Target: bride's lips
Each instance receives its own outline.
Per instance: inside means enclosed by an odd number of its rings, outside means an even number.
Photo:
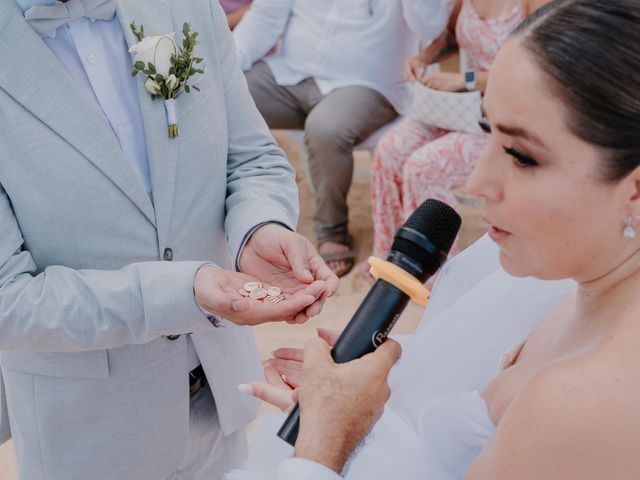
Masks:
[[[489,222],[486,222],[490,224],[489,228],[488,233],[490,237],[494,242],[499,243],[509,237],[511,233],[505,230],[503,230],[493,225]]]

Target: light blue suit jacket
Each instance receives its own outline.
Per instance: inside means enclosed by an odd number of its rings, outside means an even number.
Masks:
[[[119,0],[117,14],[130,45],[136,42],[127,25],[132,21],[144,25],[147,35],[179,31],[186,20],[200,33],[199,53],[207,68],[199,83],[202,92],[183,96],[178,100],[180,138],[168,139],[164,106],[160,100],[152,101],[140,81],[139,94],[145,127],[154,196],[153,203],[100,113],[80,95],[65,69],[25,21],[14,0],[0,2],[0,182],[0,413],[7,409],[18,456],[20,478],[121,478],[150,479],[170,478],[185,452],[188,424],[187,347],[185,334],[190,333],[214,394],[223,432],[229,433],[243,427],[255,415],[256,403],[237,392],[236,385],[259,375],[259,363],[252,331],[226,323],[215,329],[194,303],[193,278],[198,268],[209,261],[229,268],[247,231],[265,221],[278,221],[294,229],[297,219],[297,193],[292,169],[257,111],[236,62],[232,40],[222,10],[211,0]],[[7,416],[0,416],[0,441],[7,426]],[[173,261],[160,261],[167,247],[173,251]],[[183,334],[173,342],[166,335]]]

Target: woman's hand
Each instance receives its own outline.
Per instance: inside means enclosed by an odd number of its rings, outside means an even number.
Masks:
[[[269,366],[275,369],[288,385],[296,389],[300,384],[302,380],[302,365],[304,352],[303,349],[291,348],[281,348],[273,351],[273,358],[269,359],[265,362],[265,366]],[[328,345],[333,346],[341,333],[331,329],[319,328],[317,331],[319,337],[326,341]]]
[[[444,72],[440,72],[428,76],[421,82],[426,86],[435,90],[454,92],[466,91],[466,87],[463,74],[462,73]]]
[[[254,381],[238,387],[242,392],[249,394],[284,411],[289,410],[295,403],[296,390],[302,380],[302,366],[304,350],[295,348],[281,348],[273,352],[273,358],[268,359],[265,363],[264,372],[266,382]],[[327,342],[330,346],[334,345],[339,335],[338,331],[320,328],[317,335]]]
[[[440,53],[448,44],[450,39],[450,35],[447,29],[440,37],[436,39],[428,46],[420,51],[418,55],[406,59],[404,64],[403,75],[404,79],[409,82],[418,81],[422,82],[424,69],[436,59]]]
[[[418,81],[422,81],[423,73],[425,69],[429,64],[429,59],[425,57],[422,53],[412,57],[407,58],[404,63],[403,76],[405,80],[411,82]]]

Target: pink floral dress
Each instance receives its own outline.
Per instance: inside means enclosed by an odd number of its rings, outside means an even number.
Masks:
[[[405,118],[381,139],[375,151],[372,178],[372,210],[374,229],[374,255],[384,259],[389,251],[396,231],[415,209],[427,198],[434,198],[443,201],[456,208],[458,203],[451,190],[464,185],[488,141],[488,135],[448,131],[428,126],[409,118]],[[456,26],[456,38],[460,47],[466,51],[468,68],[488,71],[500,47],[514,29],[526,16],[523,6],[519,2],[508,15],[486,20],[479,16],[471,0],[463,0]],[[455,244],[451,254],[458,253]]]

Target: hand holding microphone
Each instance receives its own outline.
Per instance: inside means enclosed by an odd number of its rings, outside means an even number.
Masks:
[[[384,342],[410,299],[419,291],[419,286],[438,270],[446,258],[460,227],[461,220],[458,214],[449,206],[436,200],[431,199],[424,202],[412,215],[396,234],[395,239],[385,265],[380,265],[379,270],[384,270],[384,274],[374,285],[331,350],[331,355],[336,363],[345,363],[372,352]],[[278,433],[278,436],[292,445],[296,442],[299,426],[300,409],[296,405]]]

